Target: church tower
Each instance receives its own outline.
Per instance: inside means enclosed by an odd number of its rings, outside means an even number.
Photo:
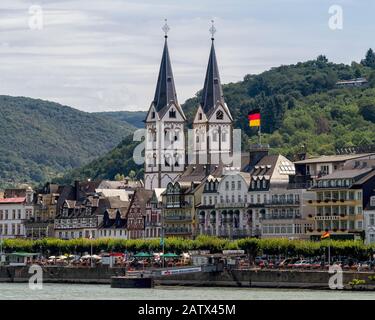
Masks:
[[[211,38],[211,47],[207,69],[200,104],[194,118],[193,125],[193,133],[194,145],[193,150],[196,160],[200,164],[204,164],[213,165],[217,164],[221,161],[223,154],[231,154],[232,150],[233,128],[233,119],[229,109],[226,104],[224,99],[214,45],[214,35],[216,31],[212,20],[212,27],[210,28]]]
[[[163,28],[165,35],[164,47],[160,67],[154,98],[152,102],[145,121],[146,125],[145,152],[145,188],[149,190],[157,188],[165,188],[169,182],[175,182],[184,171],[185,161],[185,139],[184,130],[186,119],[181,107],[178,102],[175,87],[174,80],[167,42],[169,27],[166,22]]]

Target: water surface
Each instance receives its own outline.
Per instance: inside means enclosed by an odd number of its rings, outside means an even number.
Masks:
[[[143,300],[147,299],[154,300],[172,299],[181,300],[222,300],[226,299],[241,300],[262,300],[266,299],[271,300],[314,300],[318,299],[327,300],[339,300],[344,299],[357,300],[375,300],[375,292],[359,292],[328,290],[275,289],[245,288],[227,288],[223,287],[207,288],[166,286],[156,287],[152,289],[124,289],[110,288],[110,285],[68,284],[44,284],[42,290],[30,290],[27,283],[0,283],[0,300],[8,300],[12,299],[25,300],[81,300],[85,299],[126,300]]]

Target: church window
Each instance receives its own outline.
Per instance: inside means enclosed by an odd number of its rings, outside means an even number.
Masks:
[[[216,115],[216,119],[219,120],[223,120],[223,112],[224,111],[221,110],[217,111]]]
[[[213,133],[212,138],[213,136],[213,142],[217,142],[217,134],[218,136],[217,130],[214,130]]]
[[[166,167],[170,167],[170,161],[169,156],[165,156],[165,165]]]
[[[172,108],[169,112],[169,118],[176,118],[176,111],[173,109]]]
[[[200,120],[202,120],[202,113],[199,113],[198,118]]]
[[[154,119],[155,117],[155,112],[153,111],[151,115],[151,118]]]
[[[226,142],[226,132],[223,132],[222,135],[222,142]]]

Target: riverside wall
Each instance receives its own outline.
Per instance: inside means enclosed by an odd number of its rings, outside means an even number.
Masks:
[[[328,271],[310,270],[239,270],[233,269],[220,272],[204,272],[163,276],[159,276],[154,278],[155,285],[163,285],[172,286],[176,285],[185,286],[200,286],[241,287],[286,288],[325,289],[329,288],[329,279],[331,275]],[[125,272],[124,268],[108,268],[104,267],[90,268],[66,267],[54,267],[43,267],[43,283],[50,283],[100,284],[110,284],[112,276],[124,276]],[[0,269],[0,282],[28,282],[32,274],[28,274],[29,267],[18,267],[2,266]],[[366,286],[360,286],[364,289],[372,290],[375,289],[375,281],[370,281],[369,276],[375,275],[373,272],[365,272],[345,271],[343,274],[343,283],[345,287],[349,288],[348,283],[354,279],[366,280]]]

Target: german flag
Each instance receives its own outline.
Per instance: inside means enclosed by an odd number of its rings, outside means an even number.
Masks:
[[[260,111],[261,110],[257,109],[250,112],[249,112],[248,116],[249,126],[252,127],[260,127],[261,122]]]
[[[329,232],[325,232],[321,235],[321,239],[326,239],[330,237],[330,233]]]

